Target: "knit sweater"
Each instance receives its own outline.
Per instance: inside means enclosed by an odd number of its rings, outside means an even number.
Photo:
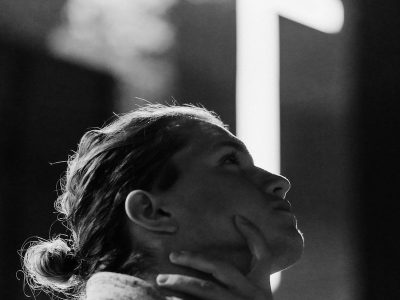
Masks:
[[[174,300],[179,298],[171,297],[165,297],[157,290],[155,286],[139,278],[124,274],[108,272],[100,272],[93,275],[88,281],[86,287],[86,296],[85,300]]]

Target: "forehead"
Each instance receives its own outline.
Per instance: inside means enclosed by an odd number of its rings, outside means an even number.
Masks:
[[[242,148],[246,151],[244,144],[230,132],[226,129],[213,124],[201,121],[197,121],[180,128],[180,133],[185,135],[188,141],[187,145],[174,156],[177,159],[189,156],[190,157],[197,157],[202,155],[206,155],[216,150],[220,147],[227,146],[232,146]]]

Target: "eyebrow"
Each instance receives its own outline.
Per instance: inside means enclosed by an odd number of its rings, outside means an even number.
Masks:
[[[212,146],[210,150],[213,152],[218,148],[227,147],[231,147],[237,150],[237,151],[249,154],[249,152],[244,144],[245,143],[243,143],[239,141],[227,140],[228,141],[223,141],[215,144]]]

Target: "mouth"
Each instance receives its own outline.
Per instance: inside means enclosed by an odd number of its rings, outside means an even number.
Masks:
[[[291,213],[292,213],[291,208],[291,203],[286,200],[280,200],[278,204],[274,207],[275,210],[288,212]]]

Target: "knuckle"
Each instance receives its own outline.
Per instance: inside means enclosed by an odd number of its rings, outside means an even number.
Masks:
[[[199,287],[203,289],[207,289],[210,290],[215,288],[215,286],[212,282],[208,281],[200,281],[199,283]]]

